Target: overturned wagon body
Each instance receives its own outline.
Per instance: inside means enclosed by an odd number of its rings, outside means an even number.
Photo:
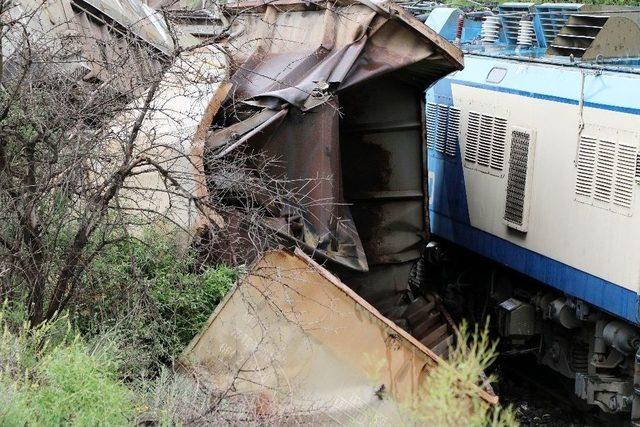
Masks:
[[[269,207],[267,224],[283,241],[299,247],[319,260],[367,300],[389,310],[398,308],[407,289],[411,267],[420,256],[428,231],[425,185],[425,142],[423,136],[423,92],[432,83],[448,73],[463,66],[460,51],[392,3],[371,3],[349,2],[309,4],[288,1],[265,4],[258,2],[230,3],[226,9],[239,14],[231,19],[230,38],[224,43],[231,55],[231,83],[226,89],[226,97],[219,105],[204,145],[205,162],[240,153],[243,157],[258,153],[278,160],[282,166],[278,171],[289,183],[301,183],[294,213],[292,206],[254,198]],[[443,318],[431,328],[422,327],[420,339],[429,337],[428,344],[435,345],[451,336],[452,331]],[[212,196],[229,190],[219,185],[215,163],[206,170],[207,189]],[[236,229],[232,213],[226,212],[225,225]]]
[[[229,342],[226,330],[241,313],[259,310],[241,329],[255,334],[261,329],[260,318],[275,327],[267,328],[265,339],[277,338],[279,352],[271,353],[282,370],[263,376],[251,374],[248,389],[259,389],[252,381],[265,381],[269,389],[307,376],[305,393],[327,402],[326,395],[339,395],[341,387],[352,387],[365,408],[379,401],[371,387],[378,370],[365,366],[362,353],[370,352],[385,378],[376,386],[389,391],[401,401],[420,388],[428,363],[440,361],[452,342],[453,328],[436,298],[405,301],[412,267],[419,258],[428,235],[427,199],[425,190],[424,89],[446,74],[463,66],[460,51],[392,3],[279,1],[230,3],[225,8],[238,16],[231,18],[230,38],[223,43],[230,53],[230,84],[221,86],[209,109],[214,110],[211,130],[204,141],[205,196],[229,202],[212,225],[220,236],[242,234],[244,225],[235,221],[233,206],[243,207],[233,190],[225,186],[215,159],[237,156],[256,160],[255,153],[280,160],[276,171],[303,196],[290,204],[275,202],[259,193],[250,201],[268,206],[266,223],[282,244],[299,247],[297,256],[274,252],[259,260],[228,298],[185,354],[184,363],[210,374],[226,364],[214,354],[220,345],[229,344],[234,362],[255,351],[255,346]],[[325,364],[332,364],[339,374],[318,378]],[[304,327],[289,334],[290,314]],[[346,411],[353,402],[343,402],[332,409]],[[478,389],[485,399],[495,403],[496,397]],[[324,264],[323,268],[301,254],[305,253]],[[344,350],[346,342],[353,342],[355,352]],[[239,259],[247,259],[247,253],[240,245]],[[392,323],[369,303],[398,322]],[[234,250],[223,252],[234,262]],[[260,274],[268,265],[271,275]],[[273,320],[264,311],[275,312]]]
[[[230,155],[234,150],[259,151],[282,161],[287,179],[295,180],[321,179],[304,196],[304,201],[321,201],[305,208],[300,224],[292,224],[285,212],[274,212],[274,227],[314,254],[348,270],[365,272],[375,265],[406,262],[417,258],[419,242],[426,236],[423,182],[423,147],[421,111],[421,93],[432,82],[462,65],[459,51],[393,4],[348,2],[335,4],[306,4],[302,2],[245,2],[228,4],[227,9],[239,12],[230,31],[233,35],[226,43],[230,48],[234,70],[229,94],[213,123],[223,129],[211,132],[205,147],[216,155]]]
[[[382,315],[337,278],[298,249],[295,254],[282,250],[267,253],[258,260],[214,312],[200,334],[196,336],[183,355],[182,361],[196,378],[231,395],[245,396],[260,393],[255,405],[261,417],[271,419],[284,409],[289,417],[301,422],[397,424],[405,417],[408,406],[419,393],[426,377],[440,359],[414,338]],[[497,398],[478,388],[477,393],[488,402],[495,402]]]

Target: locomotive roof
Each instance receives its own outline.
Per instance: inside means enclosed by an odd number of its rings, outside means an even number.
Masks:
[[[493,10],[463,11],[451,8],[435,8],[429,14],[425,23],[451,41],[459,41],[461,50],[468,54],[566,66],[606,69],[624,72],[640,73],[640,8],[586,5],[578,3],[503,3]]]
[[[571,66],[593,69],[598,69],[631,73],[640,74],[640,57],[625,57],[591,60],[578,59],[565,56],[547,55],[545,47],[538,47],[525,50],[518,49],[515,45],[494,45],[490,46],[468,43],[464,43],[460,47],[463,52],[467,55],[474,55],[483,56],[520,61],[554,65]]]

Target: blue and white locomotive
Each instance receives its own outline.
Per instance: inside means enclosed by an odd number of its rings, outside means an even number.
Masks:
[[[636,419],[640,408],[634,385],[635,354],[639,347],[640,237],[640,26],[640,12],[629,9],[592,9],[580,4],[506,3],[493,12],[464,13],[456,9],[436,8],[425,23],[448,39],[459,43],[465,54],[465,68],[437,82],[426,94],[426,138],[428,149],[429,214],[432,234],[521,274],[506,287],[492,286],[491,293],[499,318],[499,332],[517,348],[539,341],[539,360],[575,381],[575,394],[607,412],[633,411]]]

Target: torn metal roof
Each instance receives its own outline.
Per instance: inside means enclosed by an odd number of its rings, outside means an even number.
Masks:
[[[34,42],[50,48],[60,59],[56,61],[59,67],[75,78],[94,83],[109,81],[111,87],[129,93],[148,82],[161,71],[163,66],[174,59],[176,41],[182,46],[193,46],[199,41],[191,35],[170,30],[165,14],[138,0],[57,0],[53,1],[21,0],[13,4],[9,12],[16,19],[21,19],[29,38]],[[24,34],[14,31],[10,38],[17,47]],[[13,47],[3,45],[3,55],[7,58],[13,54]]]
[[[304,195],[307,207],[301,223],[293,224],[285,211],[271,218],[274,230],[291,239],[306,251],[355,271],[369,271],[368,259],[402,262],[417,258],[417,246],[427,233],[424,216],[405,213],[419,211],[423,194],[419,156],[403,160],[413,162],[398,169],[393,159],[403,155],[399,145],[377,159],[371,166],[380,168],[379,174],[392,167],[385,177],[372,177],[383,189],[389,186],[389,178],[403,168],[413,171],[407,181],[392,184],[413,198],[410,205],[381,206],[370,213],[370,230],[357,229],[350,206],[346,202],[342,180],[344,168],[341,159],[348,141],[355,140],[344,132],[358,130],[351,118],[390,108],[383,99],[367,105],[357,102],[359,87],[369,91],[395,87],[405,95],[397,101],[414,105],[413,109],[397,108],[383,114],[394,119],[388,126],[419,126],[422,120],[419,113],[420,93],[435,81],[447,74],[462,67],[462,55],[459,50],[392,2],[350,1],[328,2],[306,2],[295,0],[280,0],[269,2],[250,0],[225,4],[231,25],[228,38],[220,46],[230,55],[232,87],[222,112],[217,116],[216,125],[223,128],[210,133],[207,141],[209,152],[229,154],[235,150],[258,151],[281,161],[291,182],[302,182],[319,178],[323,182]],[[417,154],[422,143],[420,133],[412,130],[401,137],[411,139],[405,148]],[[392,253],[366,254],[362,233],[369,234],[367,246]],[[235,113],[240,106],[254,108],[255,117]],[[343,105],[356,106],[357,114],[342,116]],[[281,111],[276,121],[268,111]],[[360,125],[370,126],[362,117]]]
[[[162,12],[153,8],[139,0],[59,0],[42,2],[37,0],[21,0],[18,4],[23,12],[40,9],[42,13],[41,17],[38,21],[42,31],[61,31],[65,29],[82,29],[89,32],[92,37],[105,38],[110,37],[103,27],[109,25],[111,31],[120,31],[122,35],[127,35],[135,37],[164,54],[170,54],[174,48],[174,42]]]
[[[172,37],[166,22],[161,12],[153,8],[139,0],[72,0],[71,4],[89,11],[95,11],[100,15],[106,17],[131,31],[143,40],[158,49],[164,53],[169,53],[174,49]]]
[[[328,97],[322,95],[342,90],[366,80],[404,67],[413,66],[416,78],[428,83],[462,66],[462,55],[459,50],[398,6],[390,2],[355,1],[334,3],[326,2],[309,3],[289,0],[267,2],[251,1],[227,3],[226,10],[241,12],[233,21],[230,33],[234,35],[225,43],[234,60],[242,63],[233,79],[237,86],[236,97],[253,104],[273,108],[286,103],[305,110],[326,102]],[[422,61],[429,61],[428,67],[419,68]]]

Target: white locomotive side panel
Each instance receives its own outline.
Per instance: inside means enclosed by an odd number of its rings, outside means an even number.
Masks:
[[[640,291],[640,186],[637,181],[636,170],[640,139],[640,121],[638,117],[627,113],[584,107],[582,114],[583,127],[580,132],[580,107],[571,104],[455,84],[452,89],[453,104],[460,108],[460,142],[470,222],[472,226],[523,247],[636,292]],[[534,162],[527,174],[528,223],[525,232],[513,231],[504,220],[508,162],[511,145],[511,132],[518,128],[535,130]],[[507,128],[504,146],[500,136],[496,147],[482,140],[478,126],[492,126],[494,133],[503,131],[495,126],[497,122]],[[581,145],[583,157],[578,160]]]

